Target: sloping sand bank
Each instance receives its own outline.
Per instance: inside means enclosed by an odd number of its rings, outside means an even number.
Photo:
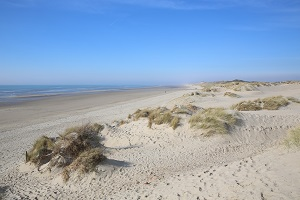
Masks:
[[[300,151],[294,148],[288,149],[282,143],[288,130],[300,124],[300,104],[291,102],[288,106],[272,111],[261,110],[237,112],[238,124],[232,129],[228,135],[214,135],[210,137],[203,137],[201,130],[191,129],[188,123],[189,115],[182,114],[180,125],[175,131],[167,125],[153,125],[151,129],[147,127],[148,120],[142,119],[121,125],[113,120],[126,120],[128,115],[133,113],[139,108],[165,106],[171,109],[175,105],[184,105],[191,104],[204,108],[221,106],[228,109],[235,103],[245,100],[250,100],[278,95],[300,98],[300,84],[259,87],[254,91],[243,91],[235,92],[241,98],[233,98],[223,95],[228,90],[223,88],[218,91],[204,95],[189,95],[193,92],[198,92],[201,86],[192,86],[185,89],[139,98],[121,101],[102,107],[83,109],[78,113],[71,112],[65,116],[60,113],[44,119],[36,119],[22,122],[15,126],[2,124],[0,138],[1,147],[0,176],[0,193],[4,198],[11,199],[33,198],[44,199],[300,199]],[[24,152],[30,148],[37,137],[42,135],[55,136],[71,125],[79,125],[88,122],[105,123],[105,128],[101,133],[104,138],[103,144],[106,148],[107,160],[97,167],[97,171],[83,176],[72,176],[67,183],[63,183],[59,175],[45,171],[39,172],[32,166],[24,165]]]

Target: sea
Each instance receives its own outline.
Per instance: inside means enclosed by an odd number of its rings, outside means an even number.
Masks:
[[[36,100],[50,97],[54,96],[67,95],[81,94],[85,93],[88,94],[105,92],[110,91],[120,91],[134,89],[152,87],[156,87],[154,86],[128,85],[70,85],[0,85],[0,105],[12,104],[22,102]]]

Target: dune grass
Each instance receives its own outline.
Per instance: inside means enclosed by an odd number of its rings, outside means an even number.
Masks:
[[[173,129],[174,130],[178,127],[180,122],[180,118],[176,116],[174,118],[173,116],[172,122],[171,120],[170,125]]]
[[[205,86],[202,88],[202,92],[218,92],[219,90],[214,86]]]
[[[172,113],[177,114],[186,114],[191,115],[200,109],[198,107],[191,104],[187,104],[189,105],[183,105],[179,106],[175,105],[173,109],[171,111]]]
[[[300,100],[294,97],[287,97],[288,100],[295,103],[300,103]]]
[[[232,106],[231,108],[235,110],[242,111],[253,111],[262,110],[261,103],[261,102],[258,98],[257,100],[251,101],[243,101]]]
[[[52,167],[59,167],[63,169],[62,176],[64,180],[68,180],[70,172],[73,171],[80,170],[80,172],[89,172],[94,169],[95,166],[105,159],[105,157],[103,154],[103,148],[100,143],[101,139],[98,134],[103,128],[103,126],[96,123],[94,124],[87,124],[80,126],[70,128],[66,129],[64,133],[57,138],[49,138],[45,136],[42,137],[37,140],[28,154],[28,161],[38,165],[38,169],[41,164],[49,163],[48,168],[49,166],[50,171]],[[47,152],[48,159],[46,163],[42,163],[41,161],[44,160],[45,152],[44,154],[46,148]]]
[[[266,82],[250,82],[239,80],[235,80],[231,81],[222,81],[218,82],[206,83],[201,84],[202,87],[204,92],[218,91],[219,88],[225,88],[230,90],[239,91],[253,91],[257,90],[257,87],[265,86],[269,86],[274,85],[274,84]]]
[[[175,119],[176,117],[177,116],[173,116],[170,110],[164,107],[157,107],[159,108],[152,109],[146,108],[148,109],[142,109],[144,110],[139,109],[132,115],[135,121],[141,118],[148,118],[148,127],[151,128],[154,122],[155,125],[168,124],[175,130],[178,126],[180,122],[180,118]]]
[[[231,114],[227,113],[224,108],[209,108],[198,112],[191,117],[189,121],[191,127],[204,130],[205,131],[204,136],[209,136],[215,134],[225,134],[229,132],[229,127],[233,126],[236,122],[237,119]]]
[[[287,137],[284,142],[286,146],[290,147],[295,146],[299,148],[300,148],[300,126],[299,126],[295,128],[290,130],[288,133]]]
[[[54,148],[54,143],[53,139],[50,138],[46,136],[41,136],[43,137],[38,138],[35,142],[33,146],[29,152],[27,153],[26,154],[26,162],[30,161],[31,162],[35,164],[37,164],[39,163],[42,156],[42,155],[46,155],[49,151],[52,152]]]
[[[225,91],[224,96],[227,96],[235,98],[240,98],[240,96],[234,93],[230,92],[226,92]]]
[[[79,134],[80,135],[86,135],[86,136],[92,133],[98,133],[103,130],[104,126],[97,123],[92,124],[88,123],[86,124],[85,124],[81,126],[77,126],[69,128],[67,128],[62,136],[66,136],[71,133],[75,133],[74,132]]]
[[[269,97],[262,99],[262,109],[269,110],[277,110],[281,107],[287,106],[289,103],[287,99],[286,99],[282,96],[276,96],[272,97]]]
[[[76,171],[77,170],[78,170],[82,173],[86,173],[94,170],[98,163],[99,163],[105,160],[106,158],[103,154],[103,149],[101,148],[91,148],[93,149],[89,149],[83,152],[70,164],[69,168]]]
[[[239,103],[233,105],[231,108],[235,110],[242,111],[249,111],[268,110],[277,110],[281,107],[287,106],[289,103],[287,99],[286,99],[282,96],[272,96],[274,97],[269,97],[262,99],[258,99],[251,101],[243,101]]]

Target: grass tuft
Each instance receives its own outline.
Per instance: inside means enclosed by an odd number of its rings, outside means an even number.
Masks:
[[[86,173],[94,170],[97,165],[101,162],[105,160],[106,158],[103,154],[103,149],[99,148],[91,148],[93,149],[89,149],[81,153],[72,163],[69,167],[70,169],[75,171],[78,170],[82,173]]]
[[[288,100],[295,103],[300,103],[300,100],[294,97],[287,97]]]
[[[256,99],[258,100],[250,101],[243,101],[232,106],[231,108],[235,110],[242,111],[255,111],[262,110],[261,105],[261,103],[260,99]]]
[[[178,127],[180,122],[180,118],[176,116],[174,118],[173,116],[172,122],[171,120],[170,125],[173,129],[174,130]]]
[[[261,99],[257,99],[252,101],[243,101],[239,103],[232,106],[231,108],[235,110],[242,111],[255,111],[264,109],[265,110],[277,110],[281,107],[287,106],[289,104],[288,100],[281,96],[272,96],[274,97],[269,97],[259,100]]]
[[[200,111],[192,116],[189,121],[191,127],[197,128],[198,129],[202,129],[205,131],[204,135],[207,136],[218,133],[220,134],[224,134],[228,133],[228,131],[229,127],[234,125],[236,122],[236,118],[231,114],[226,113],[225,109],[223,108],[210,108]]]
[[[281,107],[287,106],[289,104],[288,100],[281,96],[275,96],[273,97],[269,97],[262,99],[262,109],[269,110],[277,110]]]
[[[240,96],[234,93],[230,92],[226,92],[225,91],[224,96],[227,96],[235,98],[240,98]]]
[[[62,136],[66,136],[71,133],[76,133],[80,135],[88,135],[96,133],[96,134],[103,130],[104,128],[104,126],[97,123],[92,124],[88,123],[86,124],[81,126],[77,126],[69,128],[67,128]]]
[[[62,178],[64,182],[67,182],[68,181],[70,177],[70,173],[68,169],[64,169],[61,175],[62,175]]]
[[[289,147],[293,146],[300,147],[300,126],[299,126],[295,128],[290,130],[287,137],[284,142],[285,142],[285,145]]]
[[[186,105],[188,106],[183,105],[179,106],[174,106],[174,107],[171,111],[172,113],[177,114],[186,114],[191,115],[200,109],[198,107],[191,104]]]
[[[87,124],[80,126],[69,128],[59,137],[55,139],[47,138],[49,137],[44,136],[40,138],[34,143],[33,148],[29,152],[27,156],[29,161],[37,165],[38,165],[38,169],[43,164],[49,163],[48,166],[50,170],[52,167],[59,167],[63,168],[62,177],[64,181],[68,180],[70,176],[70,171],[79,169],[82,172],[88,172],[94,169],[97,164],[105,159],[102,147],[100,143],[101,139],[98,134],[103,128],[103,126],[96,123],[94,124]]]
[[[135,120],[137,120],[141,118],[148,118],[148,127],[151,128],[153,124],[153,123],[157,125],[165,124],[169,124],[174,129],[176,129],[179,123],[180,119],[178,117],[178,121],[176,126],[170,122],[172,122],[176,116],[173,116],[170,110],[164,107],[157,107],[159,108],[151,109],[142,109],[144,110],[139,109],[132,115]],[[175,123],[176,119],[175,121],[172,123]]]
[[[53,139],[50,138],[45,136],[43,136],[36,140],[32,148],[28,153],[26,158],[26,162],[29,161],[35,164],[36,164],[40,163],[44,156],[45,156],[53,151],[54,147],[54,143]]]

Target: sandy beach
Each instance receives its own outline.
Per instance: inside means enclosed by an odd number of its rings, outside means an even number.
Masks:
[[[232,110],[231,106],[240,102],[281,95],[285,98],[290,97],[300,99],[300,83],[284,83],[276,85],[253,87],[249,89],[242,88],[239,92],[229,88],[219,87],[215,90],[203,91],[203,85],[198,84],[190,85],[180,88],[156,88],[98,94],[58,97],[8,106],[0,106],[0,198],[7,199],[262,199],[300,199],[300,149],[286,147],[283,143],[289,130],[300,125],[300,104],[290,101],[288,105],[275,110],[241,111]],[[40,136],[56,137],[69,127],[96,122],[105,126],[100,134],[105,139],[101,142],[106,147],[105,155],[107,159],[96,167],[96,171],[88,174],[71,176],[70,180],[64,184],[60,175],[43,170],[39,171],[33,165],[25,164],[25,152],[31,148],[35,140]],[[228,134],[215,134],[209,137],[204,136],[203,131],[190,127],[189,120],[192,116],[188,114],[179,114],[180,120],[179,126],[174,130],[166,124],[158,125],[154,124],[149,129],[147,119],[129,120],[128,115],[133,113],[138,109],[165,107],[171,110],[175,107],[186,106],[191,104],[200,109],[221,107],[238,118],[237,123],[230,129]],[[238,97],[224,96],[225,92],[235,93]],[[119,124],[120,120],[124,120],[125,124]]]

